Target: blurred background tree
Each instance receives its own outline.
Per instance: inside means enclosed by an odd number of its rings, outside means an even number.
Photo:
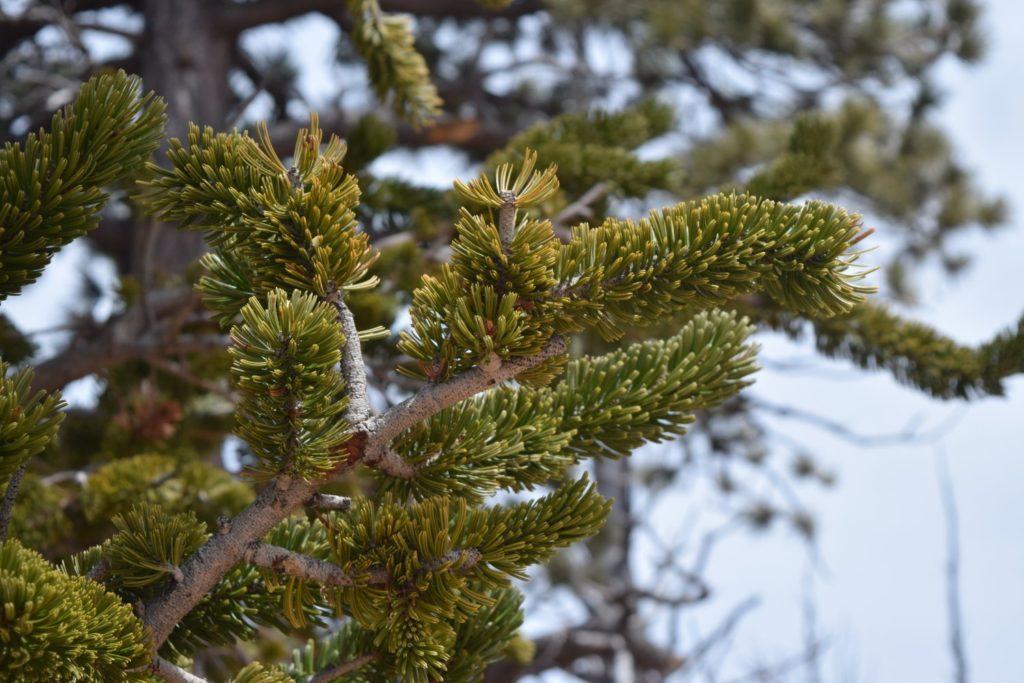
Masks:
[[[364,193],[359,219],[383,255],[374,268],[400,284],[353,300],[360,327],[400,328],[417,272],[448,254],[457,203],[431,179],[432,170],[454,158],[461,172],[518,157],[526,146],[539,150],[541,164],[558,163],[562,190],[549,207],[557,229],[622,216],[731,187],[786,200],[811,196],[833,199],[866,215],[889,256],[878,275],[886,296],[901,305],[915,302],[917,267],[927,261],[955,274],[969,263],[954,239],[967,231],[998,228],[1003,219],[1003,203],[975,185],[932,115],[943,99],[934,75],[942,60],[976,61],[983,53],[978,4],[969,0],[724,0],[718,3],[681,0],[379,1],[379,11],[412,15],[408,28],[421,62],[372,49],[377,3],[339,0],[171,0],[40,2],[0,1],[0,137],[17,140],[40,125],[93,73],[120,67],[135,73],[167,100],[168,134],[183,138],[187,123],[246,128],[267,117],[271,141],[285,154],[312,107],[326,130],[347,139],[346,168],[358,172]],[[226,353],[193,292],[202,237],[146,218],[127,200],[127,187],[118,193],[89,239],[92,256],[116,272],[115,285],[84,276],[73,312],[55,337],[26,336],[4,317],[0,345],[8,362],[36,359],[38,387],[52,389],[97,376],[96,400],[72,406],[60,445],[30,470],[15,518],[16,534],[53,559],[81,549],[108,535],[107,519],[140,494],[210,521],[244,506],[253,492],[226,472],[249,457],[230,438]],[[686,444],[634,459],[600,460],[593,467],[602,492],[617,499],[608,530],[586,548],[568,551],[548,570],[541,600],[568,599],[580,607],[578,622],[540,637],[533,657],[516,656],[492,670],[496,681],[558,669],[586,680],[651,680],[695,674],[753,603],[741,603],[708,636],[681,643],[666,635],[680,617],[708,602],[716,584],[706,571],[716,541],[739,530],[795,529],[813,551],[815,520],[799,499],[801,487],[831,485],[834,475],[808,452],[771,446],[764,417],[773,413],[818,420],[788,407],[739,398],[701,416]],[[788,316],[763,299],[747,298],[737,305],[765,328],[812,339],[822,353],[890,371],[901,381],[942,399],[1001,393],[1003,377],[1021,370],[1021,326],[970,349],[872,304],[841,320],[818,321]],[[337,29],[331,62],[312,92],[295,57],[297,46],[268,47],[275,26],[313,13]],[[660,539],[647,522],[658,506],[697,486],[702,481],[722,503],[683,538]],[[383,344],[369,348],[378,386],[398,362]],[[810,638],[800,651],[812,662],[820,645]],[[30,500],[49,500],[57,511],[40,514]],[[412,170],[400,176],[387,172],[389,159]],[[401,397],[378,392],[381,404]],[[823,425],[843,433],[842,420]]]

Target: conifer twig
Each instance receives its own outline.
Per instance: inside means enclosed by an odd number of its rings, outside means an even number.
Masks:
[[[249,563],[282,574],[286,574],[313,581],[324,585],[335,586],[352,586],[356,580],[340,566],[277,546],[255,542],[248,547],[243,559]],[[370,572],[369,584],[387,584],[388,576],[386,570]]]
[[[348,661],[326,668],[317,673],[310,681],[310,683],[328,683],[357,670],[377,658],[376,653],[369,653],[360,656]]]
[[[387,456],[390,442],[406,429],[446,408],[505,381],[565,352],[568,348],[565,339],[556,334],[538,354],[473,368],[443,383],[426,385],[413,396],[392,408],[382,415],[368,421],[365,429],[366,439],[362,460],[365,464],[374,465]]]
[[[255,501],[228,523],[181,565],[183,579],[163,594],[146,603],[143,613],[143,621],[149,627],[154,647],[159,647],[167,638],[180,620],[198,604],[225,574],[241,560],[249,544],[262,538],[283,519],[310,500],[315,492],[315,484],[281,475],[261,490]]]
[[[0,541],[6,539],[11,519],[13,512],[13,508],[17,493],[26,468],[26,462],[22,462],[11,476],[7,485],[0,509]]]
[[[946,524],[946,556],[945,570],[948,640],[954,670],[953,679],[956,683],[965,683],[969,681],[967,653],[965,645],[960,590],[960,541],[958,512],[953,483],[946,454],[940,450],[936,455],[936,467],[940,489],[941,501]]]
[[[382,567],[371,568],[365,577],[356,577],[337,564],[322,560],[278,546],[257,542],[250,544],[243,558],[246,562],[262,568],[330,586],[354,586],[358,579],[365,578],[366,585],[377,586],[385,586],[392,582],[392,575]],[[477,565],[484,557],[477,548],[454,549],[439,557],[424,561],[417,573],[426,573],[437,570],[449,564],[458,563],[453,569],[468,571]]]
[[[194,675],[158,656],[156,656],[149,667],[150,672],[162,678],[169,683],[207,683],[206,679]]]
[[[551,221],[553,229],[557,230],[570,221],[578,217],[588,218],[592,215],[591,205],[606,195],[611,189],[608,183],[603,181],[594,184],[574,202],[570,204],[557,214]]]
[[[337,292],[332,297],[332,302],[338,312],[338,318],[345,336],[345,344],[342,350],[341,370],[346,382],[349,403],[346,413],[346,418],[350,424],[356,424],[366,419],[371,413],[367,392],[366,370],[362,354],[358,331],[354,319],[350,310],[341,298],[341,293]]]
[[[499,209],[499,236],[503,249],[507,250],[513,241],[515,230],[516,204],[516,193],[509,191],[499,193],[503,202]]]
[[[181,565],[183,580],[144,605],[143,620],[150,630],[154,649],[163,644],[180,620],[200,602],[224,575],[242,559],[252,543],[261,539],[280,521],[312,500],[321,481],[312,482],[281,475],[261,490],[254,502],[226,525]],[[352,440],[362,442],[361,452],[335,471],[347,470],[349,464],[361,460],[370,465],[380,461],[393,438],[415,423],[479,392],[495,386],[566,351],[567,343],[561,336],[554,336],[538,354],[470,370],[443,383],[427,385],[412,397],[379,416],[352,423],[358,433]],[[350,367],[354,364],[347,360],[343,364]],[[360,351],[357,363],[363,363]],[[352,347],[346,344],[347,353]]]

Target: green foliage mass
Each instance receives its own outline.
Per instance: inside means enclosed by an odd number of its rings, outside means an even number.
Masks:
[[[373,633],[373,646],[386,653],[386,665],[404,680],[425,682],[443,675],[452,656],[459,649],[459,625],[475,619],[476,611],[498,604],[490,591],[502,588],[510,577],[525,578],[524,568],[548,559],[554,552],[598,531],[611,506],[585,478],[532,502],[488,508],[469,508],[464,501],[438,497],[403,507],[388,497],[382,503],[358,502],[347,514],[331,518],[327,531],[330,559],[352,578],[352,586],[336,588],[334,600],[364,628]],[[478,638],[490,648],[501,648],[518,624],[518,611],[505,606],[500,611],[501,620],[487,629],[489,633],[462,633],[462,638]]]
[[[393,107],[398,115],[417,124],[426,122],[440,112],[441,101],[433,84],[425,61],[415,48],[410,18],[406,16],[383,14],[377,0],[347,0],[347,5],[354,24],[350,34],[356,49],[366,62],[370,80],[377,95],[383,99],[390,95]]]
[[[32,390],[33,371],[25,368],[8,375],[8,365],[0,360],[0,484],[4,483],[26,461],[42,452],[54,437],[64,417],[60,411],[65,405],[58,393],[49,394],[45,392]]]
[[[105,464],[89,475],[82,489],[81,500],[86,519],[93,522],[103,522],[128,511],[134,504],[146,502],[156,504],[169,513],[193,511],[202,521],[213,524],[219,516],[237,514],[253,499],[253,493],[248,486],[220,468],[203,461],[179,461],[172,456],[152,453],[145,453]]]
[[[375,280],[366,276],[375,256],[369,250],[367,234],[357,231],[354,210],[360,193],[354,177],[345,173],[341,165],[346,146],[335,136],[321,153],[322,132],[314,116],[309,129],[298,134],[292,166],[285,168],[265,135],[259,144],[245,133],[215,134],[211,128],[190,127],[187,146],[173,139],[168,153],[172,169],[153,166],[156,176],[148,185],[152,208],[166,219],[180,222],[183,226],[204,230],[213,249],[202,261],[208,272],[199,286],[207,306],[216,312],[224,325],[228,327],[252,295],[263,296],[275,288],[306,290],[322,297],[374,286]]]
[[[112,521],[117,532],[104,544],[103,555],[116,584],[126,589],[138,589],[158,583],[175,574],[184,559],[196,551],[207,538],[194,514],[190,512],[169,515],[157,506],[142,504],[131,508],[127,513],[115,516]]]
[[[84,84],[73,102],[53,115],[50,129],[30,134],[22,146],[8,141],[0,152],[0,301],[37,279],[54,254],[64,246],[98,226],[100,211],[108,199],[102,187],[126,179],[138,171],[158,146],[163,126],[163,103],[152,94],[142,95],[141,80],[119,71],[97,77]]]
[[[57,487],[48,485],[33,473],[26,473],[19,489],[19,496],[14,505],[10,533],[11,537],[16,538],[26,547],[41,551],[46,551],[71,535],[74,528],[71,520],[63,508],[66,497]]]
[[[412,297],[412,330],[404,334],[398,348],[419,362],[417,368],[403,368],[412,377],[441,380],[493,356],[504,359],[537,354],[553,331],[572,332],[592,327],[608,339],[620,339],[626,326],[649,325],[685,309],[719,306],[741,295],[763,290],[788,309],[834,315],[847,311],[871,289],[857,284],[863,273],[853,266],[858,254],[850,249],[862,236],[859,217],[820,201],[794,206],[746,195],[718,195],[655,212],[638,222],[609,219],[599,227],[576,226],[567,245],[556,240],[549,222],[522,218],[508,247],[503,247],[496,224],[489,217],[463,212],[458,224],[459,236],[452,245],[453,259],[437,276],[425,276]]]
[[[665,159],[642,161],[634,153],[636,148],[671,131],[676,123],[673,108],[651,99],[612,113],[600,111],[584,114],[565,114],[538,124],[513,137],[505,148],[489,157],[486,166],[496,168],[502,164],[518,162],[527,149],[535,150],[542,164],[556,164],[562,186],[569,196],[577,197],[600,183],[612,193],[627,197],[643,197],[653,189],[667,189],[673,186],[679,169],[675,162]]]
[[[4,607],[0,622],[0,671],[5,679],[14,682],[48,680],[85,680],[120,681],[134,680],[130,670],[148,663],[148,647],[143,627],[130,608],[96,582],[86,578],[68,575],[55,568],[38,554],[23,547],[15,539],[0,543],[0,602]]]
[[[349,438],[348,426],[341,416],[347,406],[344,381],[336,368],[344,338],[333,307],[317,300],[314,296],[295,291],[289,296],[282,289],[268,293],[266,307],[255,297],[240,311],[243,322],[232,329],[232,370],[241,396],[237,411],[238,421],[237,434],[249,444],[259,464],[250,470],[252,476],[270,478],[283,470],[303,477],[313,478],[331,469],[336,464],[338,448]]]
[[[409,478],[383,477],[384,490],[419,499],[443,495],[463,496],[477,503],[502,488],[518,491],[558,479],[571,466],[588,457],[622,457],[646,442],[655,442],[684,433],[696,410],[713,407],[749,384],[748,375],[755,370],[754,346],[745,342],[752,329],[747,321],[731,313],[699,313],[671,338],[634,344],[604,356],[583,358],[569,362],[562,379],[548,388],[503,388],[451,407],[405,433],[394,445],[416,472]]]
[[[829,319],[817,319],[812,322],[813,335],[818,349],[826,355],[849,359],[861,367],[886,369],[899,381],[941,399],[966,398],[984,395],[1002,395],[1004,391],[1003,379],[1024,371],[1024,320],[975,348],[960,344],[925,324],[906,320],[880,304],[861,304],[847,315]],[[769,322],[790,329],[794,322],[790,316],[783,314]]]
[[[109,461],[53,487],[30,475],[23,489],[40,505],[65,505],[61,494],[77,492],[83,518],[101,534],[57,569],[13,539],[0,546],[0,675],[11,680],[131,680],[151,659],[150,644],[133,609],[177,592],[214,552],[234,552],[157,650],[179,664],[209,648],[253,640],[261,627],[312,638],[286,669],[251,662],[233,676],[235,683],[307,682],[332,667],[351,665],[341,681],[479,682],[488,663],[521,646],[522,596],[511,584],[567,546],[597,534],[613,505],[572,468],[589,458],[621,458],[642,445],[684,435],[696,412],[715,407],[747,386],[756,367],[750,319],[794,333],[810,327],[822,351],[887,369],[902,380],[940,397],[999,392],[1005,377],[1024,370],[1024,326],[971,350],[867,302],[857,244],[867,235],[858,216],[823,201],[786,203],[813,190],[851,186],[895,213],[911,187],[879,185],[871,174],[896,161],[896,176],[930,158],[941,171],[924,184],[947,199],[936,215],[941,228],[994,217],[994,206],[968,200],[968,186],[952,173],[947,148],[930,153],[927,128],[896,151],[874,109],[849,102],[836,112],[769,124],[739,120],[693,149],[688,162],[642,160],[637,149],[675,128],[672,109],[651,100],[612,114],[573,114],[530,128],[450,194],[368,177],[370,203],[359,208],[360,187],[353,174],[394,142],[394,130],[370,118],[361,121],[348,170],[342,140],[324,137],[314,114],[286,162],[277,155],[265,125],[255,136],[190,127],[186,141],[170,141],[167,167],[154,165],[141,197],[157,217],[204,233],[210,248],[198,289],[221,330],[230,329],[229,363],[207,366],[234,381],[220,405],[234,405],[235,433],[245,444],[246,475],[267,487],[254,499],[252,487],[202,459],[216,451],[158,436],[140,445],[131,417],[158,398],[156,390],[124,401],[119,438],[92,432]],[[95,225],[106,185],[131,177],[160,142],[161,104],[119,73],[94,78],[46,131],[0,153],[0,296],[34,280],[58,247]],[[367,63],[376,92],[414,123],[432,117],[439,104],[406,19],[384,15],[375,0],[348,0],[352,41]],[[689,17],[689,28],[663,37],[676,52],[727,24],[733,39],[781,54],[797,54],[802,42],[783,16],[768,16],[760,3],[654,3],[593,3],[602,16],[675,24]],[[48,447],[62,418],[60,396],[31,392],[31,371],[0,364],[0,482]],[[409,325],[393,346],[406,357],[398,372],[424,385],[412,402],[364,420],[360,367],[356,346],[382,335],[380,329],[355,330],[351,318],[390,322],[400,291],[412,288]],[[656,188],[684,197],[713,192],[631,220],[613,217],[565,230],[557,212],[593,188],[603,188],[592,215],[607,215],[612,198],[645,197]],[[437,239],[450,215],[456,232],[446,263],[428,273],[414,244],[393,249],[378,262],[368,234],[409,229],[417,240]],[[50,524],[19,503],[13,529],[31,543],[45,544],[67,518],[54,514]],[[610,344],[642,330],[645,340],[570,360],[570,335],[595,332]],[[33,352],[25,339],[3,330],[3,350],[22,361]],[[353,499],[330,506],[314,492],[325,485],[350,487]],[[553,21],[572,24],[581,8],[569,0],[550,3]],[[543,493],[489,505],[498,491]],[[828,8],[809,13],[813,23],[848,15]],[[749,167],[745,193],[736,185],[735,168]],[[185,402],[197,389],[177,386],[170,395]],[[236,527],[227,518],[251,504]],[[395,289],[371,290],[385,276]],[[852,27],[870,38],[871,21]],[[363,479],[359,461],[375,470]]]

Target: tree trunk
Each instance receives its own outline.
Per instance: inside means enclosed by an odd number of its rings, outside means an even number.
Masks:
[[[223,128],[231,104],[228,77],[236,36],[218,27],[213,11],[219,4],[202,0],[146,0],[144,8],[145,32],[140,48],[142,74],[146,87],[159,93],[167,102],[167,137],[185,138],[189,122]],[[201,234],[181,231],[171,226],[151,221],[133,234],[129,272],[148,286],[163,276],[180,273],[205,251]],[[158,160],[163,164],[162,151]]]

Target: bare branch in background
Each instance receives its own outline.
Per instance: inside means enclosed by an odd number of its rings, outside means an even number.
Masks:
[[[939,448],[935,457],[937,476],[946,529],[946,556],[945,571],[949,648],[954,670],[952,680],[956,683],[968,683],[969,679],[967,654],[964,638],[960,577],[960,556],[959,519],[952,478],[947,455]]]

